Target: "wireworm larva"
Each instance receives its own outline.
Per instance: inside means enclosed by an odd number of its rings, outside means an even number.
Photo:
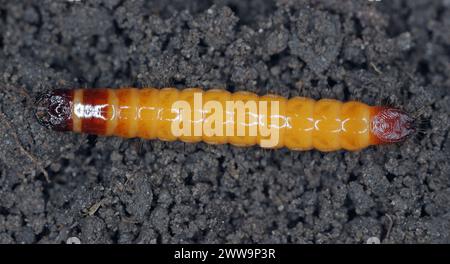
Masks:
[[[181,140],[187,142],[197,142],[202,141],[212,144],[223,144],[228,143],[238,146],[249,146],[257,144],[266,148],[286,147],[293,150],[305,150],[316,149],[322,151],[332,151],[342,149],[353,151],[362,149],[368,146],[403,141],[415,131],[415,121],[408,114],[396,108],[381,106],[369,106],[361,102],[351,101],[345,103],[331,99],[314,100],[302,97],[294,97],[290,99],[274,95],[259,96],[249,92],[239,92],[231,93],[225,90],[214,89],[205,91],[197,88],[180,90],[173,88],[158,89],[154,88],[123,88],[119,89],[91,89],[55,90],[45,93],[38,97],[35,114],[39,122],[45,126],[58,131],[70,131],[101,135],[112,135],[130,138],[158,139],[168,141]]]

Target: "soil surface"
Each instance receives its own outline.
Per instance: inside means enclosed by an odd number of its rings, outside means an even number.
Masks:
[[[26,1],[0,0],[0,243],[65,243],[71,237],[77,237],[83,243],[364,243],[374,236],[384,243],[450,243],[450,0],[379,1],[303,0],[252,1],[230,0],[189,1],[183,0],[158,0]],[[128,87],[220,87],[231,91],[246,90],[260,94],[273,93],[289,97],[300,95],[320,99],[359,100],[372,105],[391,103],[423,117],[425,131],[402,144],[369,148],[356,153],[344,152],[322,153],[315,151],[302,152],[201,144],[170,143],[132,139],[108,138],[50,131],[39,125],[32,114],[36,94],[56,88],[101,87]]]

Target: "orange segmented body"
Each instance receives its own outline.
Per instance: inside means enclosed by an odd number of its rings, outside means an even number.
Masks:
[[[360,102],[352,101],[344,103],[333,99],[322,99],[317,101],[303,97],[295,97],[288,99],[274,95],[259,96],[249,92],[239,92],[231,93],[225,90],[214,89],[206,91],[196,88],[180,90],[173,88],[156,89],[152,88],[137,89],[132,87],[119,89],[92,89],[58,90],[43,94],[38,100],[36,115],[40,123],[55,130],[80,132],[84,133],[131,138],[158,139],[166,141],[181,140],[187,142],[198,142],[202,141],[212,144],[223,144],[227,143],[238,146],[251,146],[257,144],[263,147],[274,148],[286,147],[293,150],[305,150],[316,149],[322,151],[333,151],[341,149],[352,151],[359,150],[372,145],[402,141],[414,131],[412,119],[403,111],[388,107],[369,106]],[[184,134],[174,130],[174,121],[179,123]],[[268,138],[276,134],[276,140],[267,145]],[[177,102],[182,102],[187,108],[176,108]]]

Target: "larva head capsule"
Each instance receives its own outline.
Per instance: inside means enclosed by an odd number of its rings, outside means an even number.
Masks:
[[[40,124],[48,128],[58,131],[67,131],[71,130],[72,123],[71,118],[73,95],[72,91],[68,90],[54,90],[52,91],[46,92],[37,97],[35,109],[35,116]]]
[[[405,112],[401,110],[395,108],[389,107],[376,107],[372,117],[371,124],[371,133],[375,136],[379,143],[394,143],[403,141],[409,136],[415,132],[415,120],[409,115]]]

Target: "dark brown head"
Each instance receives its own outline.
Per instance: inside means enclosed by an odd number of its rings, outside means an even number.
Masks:
[[[394,143],[403,141],[411,135],[416,131],[415,124],[415,120],[409,115],[405,112],[401,110],[395,108],[389,107],[380,107],[376,109],[376,110],[372,118],[371,127],[371,131],[374,136],[378,139],[380,143]]]
[[[47,92],[43,93],[37,97],[35,109],[35,115],[39,123],[44,126],[51,129],[58,131],[67,131],[71,130],[72,122],[71,123],[72,116],[72,112],[73,92],[70,90],[54,90]]]

